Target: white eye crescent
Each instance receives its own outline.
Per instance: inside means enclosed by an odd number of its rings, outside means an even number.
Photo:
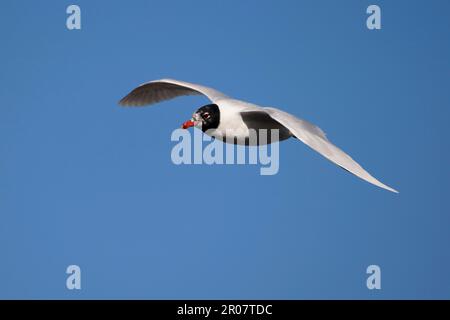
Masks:
[[[210,118],[210,114],[206,112],[207,113],[205,113],[201,116],[205,119],[209,119]]]

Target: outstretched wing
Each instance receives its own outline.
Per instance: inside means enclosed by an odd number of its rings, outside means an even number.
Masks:
[[[205,96],[214,103],[219,100],[228,98],[227,96],[217,90],[196,84],[170,79],[162,79],[145,83],[132,90],[130,93],[120,100],[119,104],[123,106],[141,106],[154,104],[164,100],[172,99],[179,96],[190,95],[203,95]]]
[[[329,141],[322,130],[316,126],[306,121],[297,118],[290,114],[274,108],[264,108],[265,111],[274,119],[290,130],[293,135],[310,147],[334,163],[362,179],[367,181],[377,186],[393,192],[398,193],[396,190],[380,182],[366,171],[355,161],[348,155]]]

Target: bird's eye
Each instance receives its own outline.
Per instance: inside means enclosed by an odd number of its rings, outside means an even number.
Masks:
[[[203,118],[205,119],[209,119],[210,118],[210,114],[208,113],[203,113]]]

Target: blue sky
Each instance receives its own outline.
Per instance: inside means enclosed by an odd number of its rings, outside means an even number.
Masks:
[[[448,132],[450,89],[450,3],[446,1],[161,1],[76,1],[82,12],[82,30],[68,31],[65,26],[67,1],[2,1],[0,5],[0,64],[0,298],[61,298],[214,299],[221,298],[264,299],[355,298],[359,299],[450,298],[450,256],[449,153]],[[212,86],[232,96],[266,106],[277,107],[322,126],[331,140],[351,155],[381,181],[401,191],[398,195],[379,189],[341,170],[295,139],[280,144],[280,172],[274,176],[260,176],[258,166],[175,166],[170,159],[172,131],[208,100],[201,97],[184,97],[149,108],[123,109],[116,102],[138,83],[168,77]],[[367,5],[377,3],[382,9],[382,30],[370,31],[365,26]],[[67,291],[65,268],[74,263],[82,269],[82,290]],[[382,267],[382,290],[367,290],[365,269],[373,263]]]

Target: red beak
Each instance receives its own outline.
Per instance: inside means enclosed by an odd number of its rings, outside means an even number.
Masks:
[[[185,122],[184,122],[182,126],[183,129],[187,129],[195,125],[194,121],[190,120],[189,120]]]

